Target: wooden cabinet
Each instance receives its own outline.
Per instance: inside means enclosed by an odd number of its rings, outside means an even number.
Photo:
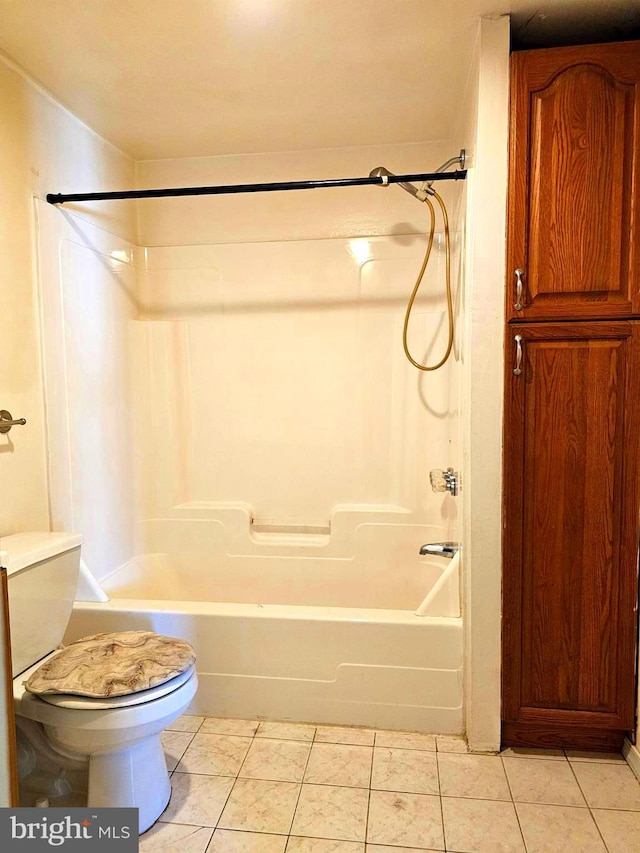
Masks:
[[[505,742],[619,747],[623,731],[634,726],[635,692],[634,664],[635,654],[639,496],[640,398],[637,382],[640,359],[640,322],[517,324],[508,328],[511,353],[507,369],[504,562],[505,568],[503,726]]]
[[[640,492],[640,42],[533,51],[513,55],[509,201],[504,458],[503,672],[503,744],[620,749],[625,731],[634,728]],[[516,269],[523,285],[517,309]]]
[[[508,269],[507,307],[509,320],[542,320],[622,318],[640,314],[640,69],[640,41],[615,44],[527,51],[512,55]],[[522,295],[518,299],[516,270],[521,270]]]

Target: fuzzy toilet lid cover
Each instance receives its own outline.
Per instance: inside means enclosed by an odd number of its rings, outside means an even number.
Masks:
[[[159,634],[149,631],[130,631],[97,634],[72,643],[44,662],[25,683],[26,690],[35,694],[67,694],[97,698],[132,694],[164,683],[184,672],[194,664],[196,658],[194,648],[184,640]]]

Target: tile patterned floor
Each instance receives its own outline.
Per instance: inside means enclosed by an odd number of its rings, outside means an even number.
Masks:
[[[508,749],[500,755],[470,755],[462,738],[335,727],[183,716],[162,735],[173,788],[171,802],[157,824],[140,838],[140,853],[416,853],[447,850],[457,853],[640,853],[640,784],[620,754]]]

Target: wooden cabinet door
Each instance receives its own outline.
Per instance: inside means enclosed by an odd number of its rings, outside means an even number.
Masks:
[[[510,186],[507,268],[507,315],[509,320],[601,319],[640,316],[640,41],[614,44],[526,51],[512,54],[511,85]],[[518,301],[516,269],[521,271],[522,298]]]
[[[622,732],[634,726],[637,571],[639,522],[640,418],[640,321],[512,325],[508,327],[505,426],[503,625],[503,742],[584,747],[614,747],[622,744]]]

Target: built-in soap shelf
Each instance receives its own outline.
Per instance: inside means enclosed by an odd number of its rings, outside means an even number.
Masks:
[[[272,545],[327,545],[331,536],[331,527],[329,523],[325,524],[298,522],[285,522],[267,519],[256,519],[252,518],[250,524],[250,535],[254,542]]]
[[[330,523],[323,524],[300,522],[293,523],[287,522],[285,523],[267,519],[251,519],[251,529],[253,533],[276,534],[286,534],[322,536],[331,536],[331,527]]]

